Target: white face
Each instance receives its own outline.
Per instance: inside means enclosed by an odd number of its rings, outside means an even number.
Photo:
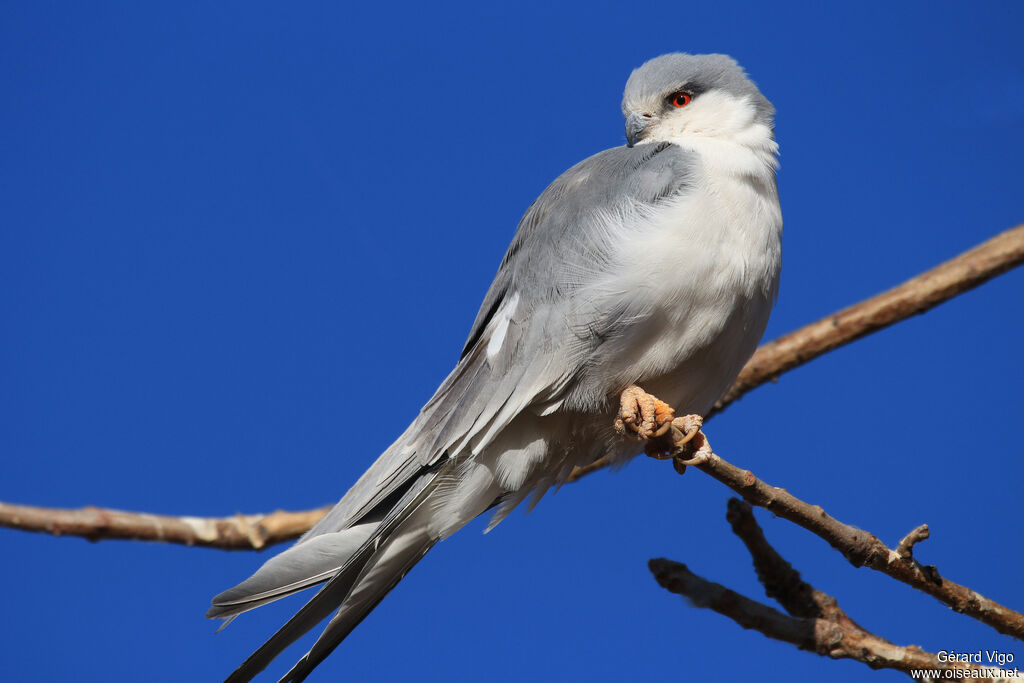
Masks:
[[[757,110],[748,97],[738,97],[720,90],[712,90],[704,92],[691,92],[684,88],[667,93],[656,100],[651,100],[630,108],[627,114],[627,137],[632,133],[636,144],[645,144],[653,142],[667,142],[680,143],[710,138],[729,139],[740,137],[756,126],[764,126],[756,122]]]

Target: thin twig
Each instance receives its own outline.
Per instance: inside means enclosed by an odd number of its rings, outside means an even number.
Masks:
[[[918,543],[930,537],[930,530],[927,524],[922,524],[906,535],[899,543],[896,549],[897,554],[904,559],[912,559],[913,547]]]
[[[975,665],[959,662],[940,662],[935,654],[927,652],[916,646],[900,646],[864,630],[824,618],[792,617],[764,604],[741,595],[717,583],[711,582],[691,572],[686,565],[662,558],[649,560],[649,568],[660,585],[671,592],[687,597],[695,606],[710,609],[731,619],[745,629],[753,629],[770,638],[793,644],[800,649],[837,659],[846,658],[858,660],[874,668],[889,668],[907,672],[911,669],[925,670],[982,668]]]
[[[744,629],[752,629],[770,638],[795,645],[800,649],[837,659],[857,659],[873,669],[893,669],[909,673],[910,669],[926,670],[941,669],[971,669],[979,668],[956,660],[946,664],[933,654],[913,645],[900,646],[870,633],[818,617],[789,616],[765,604],[741,595],[723,586],[699,577],[684,564],[661,558],[650,560],[648,565],[658,584],[667,590],[689,598],[694,606],[712,609],[729,618]]]
[[[740,494],[749,503],[766,509],[816,534],[841,553],[856,567],[870,567],[932,596],[958,612],[968,615],[1007,635],[1024,641],[1024,615],[987,598],[968,588],[941,577],[934,566],[927,566],[888,547],[873,534],[841,522],[827,514],[821,506],[809,504],[797,498],[784,489],[771,486],[757,478],[752,472],[736,467],[712,452],[707,460],[695,466]],[[687,446],[699,448],[707,442],[702,432]],[[919,528],[907,537],[923,538]]]
[[[824,595],[802,580],[799,573],[769,543],[754,516],[750,504],[735,498],[730,498],[726,517],[735,535],[743,541],[753,560],[758,579],[765,588],[767,596],[776,600],[791,615],[797,617],[823,617],[828,604]]]
[[[834,349],[934,307],[1024,263],[1024,223],[995,236],[975,247],[891,289],[765,344],[759,348],[745,366],[731,388],[708,415],[717,413],[749,391]]]
[[[995,680],[980,676],[1005,676],[1006,671],[957,661],[949,662],[916,646],[899,646],[865,629],[848,616],[833,597],[804,582],[797,571],[768,543],[748,504],[732,498],[727,517],[734,531],[746,545],[754,561],[758,576],[769,596],[775,598],[789,612],[788,616],[769,606],[746,597],[694,574],[684,564],[664,559],[652,559],[648,566],[661,586],[690,599],[695,606],[711,609],[730,618],[744,628],[756,630],[768,637],[793,644],[802,649],[833,658],[854,659],[875,669],[888,668],[910,674],[912,670],[935,672],[953,669],[976,670],[972,680]]]
[[[750,390],[839,346],[925,310],[968,290],[1024,262],[1024,224],[1005,232],[945,263],[887,292],[860,303],[762,346],[746,365],[733,386],[710,414],[717,412]],[[288,514],[309,515],[280,534],[272,535],[261,545],[230,539],[222,544],[216,540],[220,536],[208,530],[234,518],[161,517],[145,514],[86,508],[82,510],[65,510],[0,504],[0,526],[38,532],[79,536],[94,540],[109,538],[170,542],[230,549],[259,548],[296,537],[304,531],[302,524],[312,525],[324,512],[320,510]],[[185,526],[197,525],[203,529],[202,536],[181,529],[181,533],[167,533],[170,524],[163,521],[190,520]],[[574,481],[609,464],[607,460],[601,459],[583,468],[577,468],[568,479]],[[266,515],[247,515],[244,519],[263,519]],[[107,522],[116,516],[117,524]]]
[[[961,254],[891,289],[810,324],[759,347],[740,373],[733,385],[705,417],[705,421],[750,391],[834,349],[932,308],[1024,263],[1024,224],[1004,232]],[[569,481],[575,481],[610,464],[610,459],[602,458],[573,472]]]
[[[295,539],[307,530],[326,513],[329,507],[300,512],[278,511],[266,514],[246,515],[218,518],[180,517],[104,509],[91,506],[77,509],[59,509],[0,503],[0,526],[44,533],[81,537],[93,541],[113,539],[155,541],[234,550],[258,550],[279,543]]]

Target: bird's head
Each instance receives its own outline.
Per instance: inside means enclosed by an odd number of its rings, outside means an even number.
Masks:
[[[626,120],[626,134],[628,146],[660,141],[681,143],[698,138],[741,138],[758,127],[770,136],[773,124],[774,108],[731,56],[718,54],[696,55],[673,53],[652,59],[633,71],[626,84],[621,108]]]

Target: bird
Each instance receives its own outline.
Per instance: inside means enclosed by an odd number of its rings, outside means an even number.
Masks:
[[[638,443],[663,433],[675,410],[703,416],[726,391],[760,342],[779,291],[782,219],[777,189],[778,146],[774,138],[774,107],[735,60],[727,55],[677,53],[652,58],[629,74],[622,99],[626,144],[592,155],[561,174],[527,209],[476,316],[457,364],[411,424],[321,520],[288,549],[265,562],[250,578],[213,598],[207,617],[230,621],[242,613],[310,587],[324,584],[304,606],[226,679],[230,683],[249,681],[298,638],[330,617],[318,640],[279,681],[304,681],[428,551],[476,517],[491,511],[489,530],[529,497],[534,505],[546,491],[565,482],[575,468],[604,458],[620,464],[639,454]]]

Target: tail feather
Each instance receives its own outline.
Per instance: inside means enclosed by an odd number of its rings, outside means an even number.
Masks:
[[[225,681],[225,683],[247,683],[265,668],[285,649],[323,620],[333,611],[351,589],[368,557],[353,558],[351,563],[334,577],[283,626],[269,639],[243,662]],[[370,554],[361,552],[357,555]]]
[[[374,564],[371,560],[386,553],[391,544],[380,547],[410,515],[420,508],[433,489],[436,475],[432,473],[424,476],[410,489],[351,556],[340,570],[283,626],[227,678],[225,683],[246,683],[266,668],[274,658],[342,605],[356,586],[362,583],[368,567],[372,568]],[[358,617],[345,635],[369,613],[372,606],[364,611],[354,610],[353,615]],[[324,536],[318,536],[298,545],[295,549],[311,544]],[[387,591],[383,592],[372,605],[375,606]],[[417,560],[428,550],[429,545],[418,555]],[[399,576],[391,586],[398,582]]]
[[[415,507],[411,506],[406,516],[366,563],[361,574],[335,615],[313,646],[278,683],[300,683],[344,640],[435,544],[492,506],[499,497],[500,492],[490,468],[478,462],[469,461],[461,464],[451,463],[450,467],[439,473],[430,490]],[[459,481],[459,486],[451,486],[453,481]]]
[[[378,525],[374,523],[366,523],[337,532],[321,535],[294,546],[270,559],[245,581],[213,598],[213,604],[206,614],[207,618],[228,618],[281,598],[311,586],[328,580],[342,569],[348,561],[371,536]]]
[[[364,574],[353,588],[335,616],[308,652],[280,679],[279,683],[300,683],[354,630],[435,544],[436,540],[427,534],[422,524],[417,523],[412,530],[395,538],[365,565]]]
[[[493,447],[477,456],[450,457],[434,466],[421,467],[369,508],[359,524],[347,527],[343,511],[354,506],[343,500],[336,509],[341,511],[303,537],[293,548],[270,560],[248,580],[216,597],[208,616],[228,618],[319,582],[327,582],[310,600],[227,679],[227,683],[247,683],[293,643],[337,610],[315,644],[280,681],[284,683],[299,683],[337,647],[439,540],[447,537],[484,511],[505,502],[499,513],[507,514],[524,495],[510,495],[507,484],[518,483],[525,493],[544,479],[532,469],[547,447],[535,437],[535,430],[523,428],[503,433]],[[379,476],[372,468],[360,481],[365,485]]]

